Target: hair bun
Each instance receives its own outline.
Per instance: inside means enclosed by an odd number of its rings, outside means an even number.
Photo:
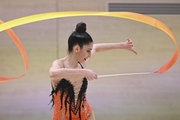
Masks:
[[[82,33],[86,32],[86,24],[83,22],[79,22],[76,26],[76,27],[75,31],[79,33]]]

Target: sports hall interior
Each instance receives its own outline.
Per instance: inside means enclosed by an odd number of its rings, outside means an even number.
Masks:
[[[27,73],[21,78],[6,82],[0,83],[0,120],[50,120],[54,111],[49,104],[51,98],[49,95],[51,91],[51,80],[49,77],[49,69],[53,61],[67,56],[67,42],[69,35],[75,30],[75,25],[79,22],[85,22],[87,25],[87,31],[93,38],[94,44],[103,43],[113,43],[124,42],[128,37],[133,41],[134,47],[138,54],[136,55],[128,50],[118,49],[94,54],[87,64],[87,68],[93,70],[99,75],[134,73],[150,72],[152,74],[126,75],[122,76],[97,78],[97,80],[89,81],[87,92],[87,99],[95,114],[96,120],[180,120],[180,62],[179,57],[170,69],[161,74],[153,73],[169,62],[175,51],[175,44],[171,38],[163,31],[155,27],[140,22],[122,18],[97,16],[77,16],[73,17],[69,17],[46,20],[25,24],[12,28],[22,42],[28,56],[29,66]],[[162,22],[171,30],[177,41],[177,46],[180,47],[180,14],[179,10],[180,0],[118,0],[33,0],[29,1],[23,0],[0,0],[0,19],[5,22],[24,17],[39,14],[54,12],[77,11],[88,11],[113,12],[113,4],[124,7],[117,7],[117,12],[137,12],[146,16],[152,17]],[[19,51],[14,43],[4,30],[0,34],[0,76],[9,77],[17,77],[22,75],[25,70],[22,57]],[[163,8],[153,8],[153,5],[159,5]],[[174,12],[170,10],[173,7],[178,7]],[[150,7],[146,12],[145,10],[150,3]],[[130,7],[126,8],[125,4]],[[134,11],[138,9],[139,11]]]

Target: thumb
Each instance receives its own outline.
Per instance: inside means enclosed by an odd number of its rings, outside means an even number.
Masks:
[[[128,38],[125,39],[129,42],[130,42],[130,39]]]

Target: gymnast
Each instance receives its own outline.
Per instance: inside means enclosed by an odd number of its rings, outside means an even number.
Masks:
[[[86,23],[82,22],[79,22],[76,26],[76,28],[74,32],[69,36],[68,43],[68,52],[67,56],[61,59],[55,60],[49,70],[49,75],[51,79],[52,89],[51,96],[52,94],[52,106],[54,109],[53,113],[52,120],[95,120],[95,116],[92,109],[89,104],[86,98],[86,90],[88,86],[88,81],[90,81],[98,78],[97,74],[92,70],[88,69],[86,69],[86,65],[88,61],[88,60],[94,53],[99,52],[116,49],[124,49],[129,50],[137,54],[137,53],[134,49],[133,45],[132,40],[128,39],[124,42],[116,43],[106,43],[94,44],[93,46],[93,40],[91,36],[86,32]]]

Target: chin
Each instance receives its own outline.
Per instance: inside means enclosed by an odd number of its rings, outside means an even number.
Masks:
[[[83,63],[85,61],[80,60],[77,62]]]
[[[83,63],[87,60],[83,60],[78,62]]]

